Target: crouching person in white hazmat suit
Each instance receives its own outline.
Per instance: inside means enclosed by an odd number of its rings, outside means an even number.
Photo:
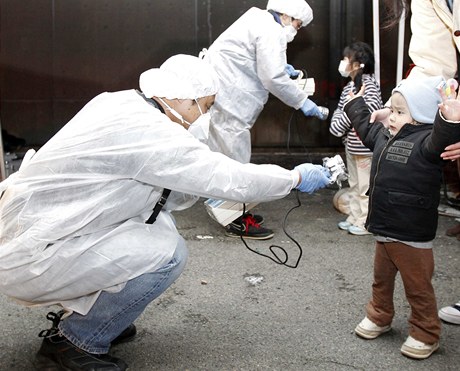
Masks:
[[[269,0],[266,9],[252,7],[222,33],[202,55],[215,69],[219,79],[220,89],[210,113],[211,119],[208,144],[212,150],[221,152],[243,164],[251,161],[251,139],[250,130],[266,104],[270,93],[287,105],[301,111],[307,116],[314,116],[324,120],[328,117],[291,78],[298,74],[294,67],[287,63],[287,44],[293,40],[298,31],[309,24],[313,19],[313,11],[305,0]],[[265,239],[273,237],[273,230],[260,226],[263,220],[261,216],[248,214],[227,226],[226,235],[238,238],[243,227],[244,238]]]
[[[146,71],[140,77],[141,92],[132,90],[99,94],[37,152],[27,154],[20,169],[0,184],[0,292],[26,305],[35,306],[60,305],[63,311],[47,314],[53,322],[52,328],[41,332],[43,341],[35,362],[37,369],[96,370],[124,370],[128,367],[124,361],[107,354],[111,345],[130,339],[137,333],[134,322],[150,302],[170,286],[183,270],[187,256],[185,242],[177,231],[170,211],[189,207],[201,196],[248,202],[274,200],[286,196],[294,188],[309,193],[328,185],[329,172],[319,165],[301,164],[291,171],[274,165],[242,164],[210,149],[190,133],[213,104],[218,88],[217,79],[207,63],[193,56],[177,55],[169,59],[159,68]],[[167,198],[164,207],[157,201]],[[168,198],[165,189],[173,190]]]

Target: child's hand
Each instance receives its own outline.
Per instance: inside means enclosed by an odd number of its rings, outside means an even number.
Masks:
[[[460,121],[460,95],[455,91],[458,86],[455,80],[449,79],[447,82],[447,88],[444,86],[438,87],[442,100],[442,102],[438,106],[443,116],[446,120],[453,121]]]
[[[381,109],[373,111],[369,122],[372,123],[377,122],[381,122],[387,129],[389,126],[389,118],[391,111],[390,107],[385,107]]]
[[[354,94],[353,89],[349,91],[349,99],[347,100],[350,100],[360,96],[363,96],[364,94],[365,88],[365,84],[362,84],[362,86],[358,93]]]

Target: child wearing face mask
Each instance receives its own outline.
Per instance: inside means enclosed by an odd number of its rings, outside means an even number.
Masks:
[[[347,167],[349,172],[349,214],[347,219],[338,223],[338,227],[354,235],[365,235],[370,233],[364,227],[368,210],[368,197],[366,193],[369,187],[369,181],[372,152],[361,142],[348,117],[342,110],[350,92],[357,93],[364,83],[366,87],[363,98],[370,112],[381,109],[383,105],[379,85],[374,77],[374,54],[370,46],[362,42],[355,42],[345,48],[343,54],[344,59],[340,62],[338,70],[343,77],[350,79],[342,92],[337,108],[333,114],[330,125],[330,133],[337,137],[343,138],[345,147]]]
[[[387,128],[381,122],[369,123],[371,114],[361,92],[344,106],[344,110],[364,144],[373,151],[369,193],[369,211],[365,227],[375,235],[376,243],[374,263],[374,279],[371,299],[367,305],[366,316],[354,330],[357,335],[366,339],[373,339],[390,330],[394,314],[393,296],[396,274],[400,273],[407,299],[411,308],[409,320],[409,335],[400,351],[406,356],[417,359],[427,358],[438,349],[441,328],[434,291],[431,281],[434,269],[433,242],[436,234],[443,161],[440,156],[445,147],[460,140],[460,98],[451,86],[452,98],[448,98],[446,91],[437,87],[444,81],[441,76],[404,80],[393,91],[391,99],[391,112]]]

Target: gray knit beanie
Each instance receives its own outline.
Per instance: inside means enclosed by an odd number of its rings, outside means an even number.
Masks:
[[[434,76],[432,77],[407,79],[400,82],[397,87],[393,89],[392,93],[398,92],[403,95],[407,103],[412,118],[419,123],[432,124],[434,122],[438,108],[438,104],[441,103],[441,97],[437,88],[440,83],[444,80],[442,76]]]

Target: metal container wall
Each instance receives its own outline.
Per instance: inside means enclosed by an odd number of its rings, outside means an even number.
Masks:
[[[30,1],[0,0],[0,114],[2,126],[9,134],[25,139],[28,145],[38,147],[43,144],[82,108],[92,98],[101,92],[138,88],[138,75],[146,69],[158,66],[171,55],[184,53],[196,55],[251,6],[266,7],[266,1],[202,0],[179,0],[163,1],[141,0],[38,0]],[[314,21],[307,27],[302,29],[288,48],[288,61],[296,67],[306,69],[310,77],[315,77],[316,91],[312,98],[318,104],[327,106],[333,112],[345,80],[338,75],[337,68],[344,45],[354,40],[362,40],[372,45],[372,2],[365,0],[308,0],[314,11]],[[252,131],[253,147],[263,149],[340,147],[342,142],[329,134],[328,124],[294,111],[275,98],[271,97]],[[397,36],[395,31],[382,33],[381,65],[382,87],[385,100],[394,84]]]

